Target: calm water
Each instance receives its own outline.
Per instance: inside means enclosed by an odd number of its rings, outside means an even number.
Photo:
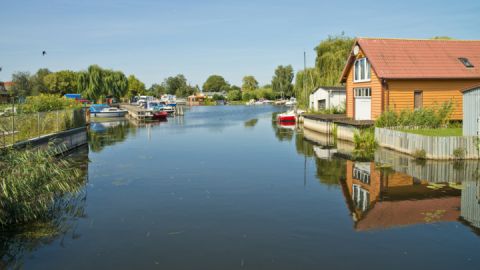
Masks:
[[[75,213],[64,215],[53,223],[62,231],[58,235],[32,238],[20,235],[2,236],[2,268],[22,266],[28,269],[423,269],[480,269],[480,204],[479,162],[449,163],[420,163],[387,151],[378,151],[374,162],[351,160],[351,145],[339,143],[332,148],[330,138],[291,127],[278,127],[272,121],[272,113],[280,109],[272,107],[192,107],[183,118],[171,118],[166,122],[140,126],[127,122],[109,122],[92,125],[89,149],[83,149],[74,154],[79,166],[88,174],[88,183],[83,193],[78,196]]]

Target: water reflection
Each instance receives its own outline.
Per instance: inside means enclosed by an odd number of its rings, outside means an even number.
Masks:
[[[135,134],[136,130],[134,126],[136,122],[131,122],[125,119],[120,120],[109,120],[98,122],[90,122],[90,132],[88,132],[88,137],[90,149],[93,152],[100,152],[107,146],[113,145],[126,139],[130,133]],[[138,123],[135,125],[146,125]]]
[[[297,141],[297,151],[308,156],[312,156],[310,152],[313,148],[317,167],[317,176],[322,183],[333,185],[340,183],[353,220],[355,230],[360,231],[387,229],[396,227],[438,222],[452,222],[461,221],[480,233],[480,185],[479,181],[480,161],[451,162],[447,161],[427,161],[419,162],[408,156],[384,149],[377,149],[374,160],[368,161],[356,159],[351,143],[339,141],[335,142],[327,136],[313,131],[304,130],[302,135],[297,134],[296,138],[303,138],[309,146],[303,145]]]
[[[23,267],[24,259],[32,252],[43,246],[51,245],[54,241],[60,241],[60,245],[64,244],[62,240],[68,237],[74,240],[82,236],[76,232],[77,220],[86,217],[86,206],[87,194],[85,186],[79,193],[66,195],[61,198],[57,198],[49,212],[50,213],[48,217],[29,224],[22,225],[0,233],[0,269],[18,269]],[[72,162],[74,166],[80,170],[81,174],[81,182],[83,186],[86,184],[88,173],[88,147],[84,147],[77,150],[66,158]]]

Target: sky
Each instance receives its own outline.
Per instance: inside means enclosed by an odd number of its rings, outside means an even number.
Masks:
[[[448,36],[459,39],[480,39],[480,0],[432,1],[417,0],[387,1],[335,1],[243,0],[239,1],[219,0],[179,0],[173,1],[135,0],[93,0],[71,1],[49,0],[42,1],[0,0],[0,81],[9,81],[13,72],[24,71],[34,73],[40,68],[47,68],[52,71],[65,70],[83,70],[93,63],[106,68],[123,71],[126,75],[133,74],[149,87],[153,83],[160,83],[167,77],[183,73],[192,85],[202,85],[208,76],[214,74],[221,75],[232,84],[240,85],[244,75],[254,75],[261,84],[270,83],[276,66],[291,64],[295,71],[303,69],[303,51],[307,53],[307,66],[315,66],[315,46],[330,35],[344,34],[351,37],[426,38],[436,36]],[[42,57],[43,49],[48,53]]]

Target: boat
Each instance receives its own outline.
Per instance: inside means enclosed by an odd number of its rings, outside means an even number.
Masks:
[[[290,111],[280,114],[277,115],[277,120],[280,122],[295,122],[296,120],[296,116],[294,112],[293,111]]]
[[[154,111],[153,114],[152,119],[157,120],[166,120],[168,115],[169,114],[165,111]]]
[[[285,102],[285,105],[288,106],[295,106],[297,103],[296,98],[292,97],[291,97],[289,101]]]
[[[90,107],[90,115],[93,117],[101,117],[105,118],[118,117],[123,117],[127,114],[128,110],[120,109],[115,107],[111,107],[105,104],[95,104],[91,106]]]

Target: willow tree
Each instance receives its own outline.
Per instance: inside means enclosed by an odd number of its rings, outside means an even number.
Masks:
[[[297,103],[304,108],[308,108],[308,104],[309,96],[312,92],[320,86],[320,77],[318,69],[314,68],[307,68],[306,70],[302,70],[298,71],[295,77],[294,93],[297,99]]]
[[[292,82],[294,77],[294,73],[293,69],[291,65],[283,66],[281,65],[276,68],[275,73],[275,74],[272,78],[272,88],[274,93],[283,97],[284,96],[289,97],[293,96],[293,87]]]
[[[81,92],[87,98],[93,100],[98,100],[104,97],[112,97],[119,98],[125,96],[128,91],[129,82],[126,76],[122,72],[118,71],[103,69],[97,65],[92,65],[85,71],[78,72],[77,78],[78,92]]]
[[[354,43],[354,38],[343,36],[330,36],[325,40],[321,41],[319,45],[315,49],[317,53],[316,64],[319,74],[319,85],[326,86],[335,86],[340,84],[340,76],[348,58],[350,52]]]
[[[242,80],[242,85],[241,90],[244,91],[252,91],[258,88],[259,87],[259,83],[258,82],[254,76],[248,75],[250,76],[244,76]]]

